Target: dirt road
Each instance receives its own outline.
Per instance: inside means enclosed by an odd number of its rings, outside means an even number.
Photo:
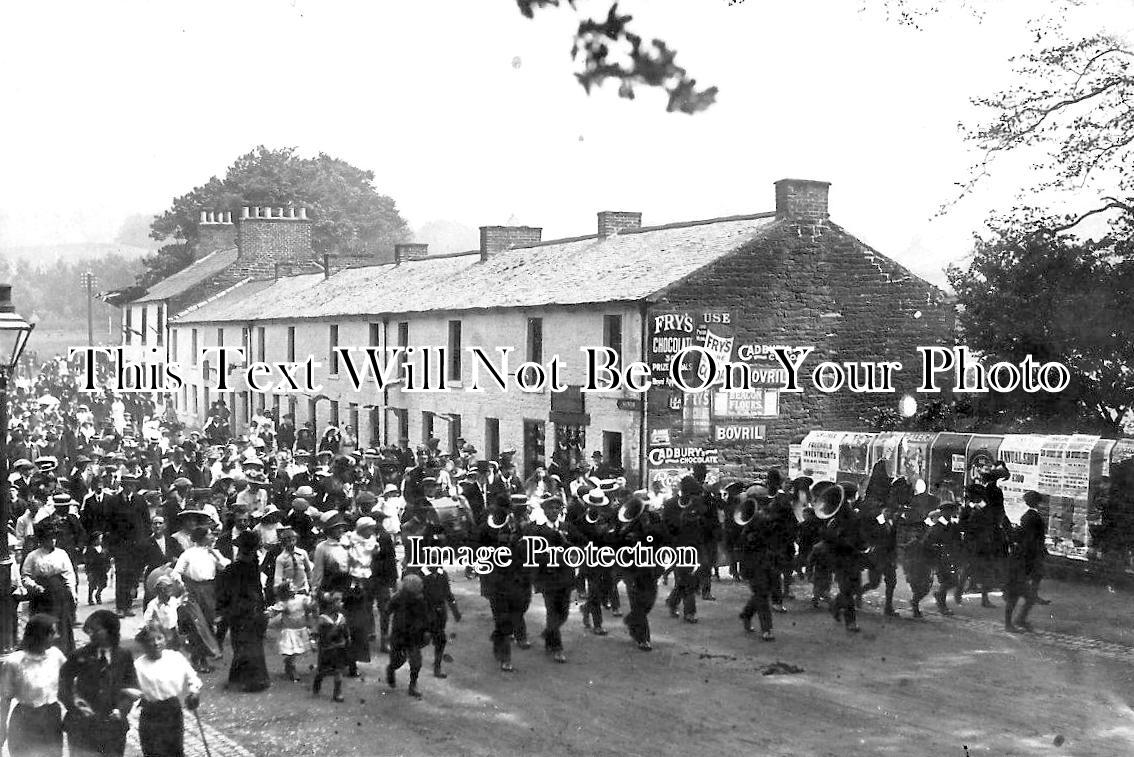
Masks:
[[[608,637],[585,634],[578,612],[573,612],[565,635],[569,664],[557,666],[539,647],[515,652],[516,674],[499,673],[491,658],[489,609],[472,582],[453,581],[466,616],[449,648],[456,659],[444,681],[428,675],[431,651],[427,649],[422,701],[405,695],[406,669],[401,670],[398,690],[390,692],[381,680],[384,655],[362,668],[366,678],[346,683],[347,704],[312,698],[306,684],[275,683],[267,694],[245,695],[216,691],[224,670],[212,675],[202,712],[206,720],[257,755],[739,754],[818,755],[969,755],[1128,755],[1134,753],[1134,653],[1119,641],[1104,644],[1076,635],[1016,636],[999,631],[1000,610],[982,610],[969,600],[958,618],[883,619],[875,607],[864,610],[861,635],[849,635],[825,612],[813,610],[803,601],[789,602],[790,614],[775,616],[777,641],[769,644],[743,632],[736,615],[746,596],[745,587],[722,582],[716,589],[719,602],[702,602],[698,626],[670,619],[661,605],[651,614],[655,652],[641,652],[630,642],[620,622],[608,618]],[[1051,588],[1056,608],[1075,602],[1080,588]],[[542,606],[537,595],[527,618],[534,641],[542,624]],[[764,675],[762,671],[777,661],[803,669],[799,674]],[[1115,595],[1107,609],[1107,618],[1119,617],[1114,604],[1134,609],[1129,595]],[[1073,620],[1077,629],[1090,628],[1080,612]],[[269,655],[272,671],[280,669],[278,657]],[[1046,627],[1044,614],[1036,612],[1037,627]]]

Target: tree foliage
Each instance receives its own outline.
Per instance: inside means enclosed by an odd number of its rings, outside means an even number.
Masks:
[[[1011,414],[1048,430],[1092,430],[1114,436],[1121,433],[1121,425],[1134,400],[1134,257],[1129,256],[1130,239],[1121,225],[1102,240],[1088,241],[1025,230],[1013,226],[994,229],[988,238],[979,241],[967,268],[951,267],[947,275],[960,304],[959,324],[966,343],[991,361],[1004,360],[1017,363],[1029,354],[1038,362],[1056,361],[1068,366],[1072,384],[1059,394],[1018,392],[997,398]]]
[[[374,185],[375,174],[323,153],[311,158],[299,156],[295,148],[270,149],[261,145],[236,160],[228,169],[223,179],[216,177],[173,200],[171,207],[152,221],[151,237],[168,243],[145,260],[146,270],[138,282],[147,286],[192,262],[192,243],[197,239],[197,227],[201,210],[238,210],[244,206],[281,206],[306,207],[312,220],[312,246],[317,253],[330,252],[373,253],[409,238],[410,233],[393,200],[377,191]]]
[[[605,19],[583,18],[577,28],[571,53],[573,59],[581,65],[581,70],[574,75],[587,93],[609,80],[618,81],[620,97],[635,99],[635,86],[662,88],[668,95],[667,111],[692,114],[706,109],[714,103],[718,90],[716,86],[698,89],[696,80],[689,76],[686,69],[676,64],[676,53],[662,40],[656,38],[647,44],[640,35],[630,31],[628,27],[633,18],[619,13],[617,2],[610,6]],[[535,9],[560,6],[560,0],[516,0],[521,12],[526,18],[533,18]],[[575,9],[575,0],[566,0],[567,5]]]

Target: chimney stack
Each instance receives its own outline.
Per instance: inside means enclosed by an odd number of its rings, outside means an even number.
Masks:
[[[480,256],[482,261],[486,261],[490,255],[511,249],[527,247],[540,243],[542,239],[542,227],[514,226],[481,226],[480,231]]]
[[[775,182],[776,214],[777,219],[820,224],[828,220],[828,194],[830,182],[796,179],[783,179]]]
[[[274,262],[299,262],[316,259],[311,244],[311,221],[307,217],[306,208],[253,206],[242,208],[236,232],[236,245],[238,249],[238,263],[253,271],[268,275]]]
[[[597,233],[600,238],[606,238],[628,229],[636,229],[641,228],[642,213],[638,212],[618,211],[602,211],[597,213],[598,223]]]
[[[201,210],[197,230],[197,237],[194,247],[194,259],[199,259],[218,250],[227,249],[236,245],[236,228],[230,211],[209,211]]]
[[[394,248],[394,260],[395,264],[399,264],[405,261],[414,260],[420,260],[428,257],[428,244],[420,243],[397,243]]]

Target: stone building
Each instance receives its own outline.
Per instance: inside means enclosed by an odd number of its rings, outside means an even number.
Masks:
[[[312,420],[320,433],[328,422],[353,425],[363,444],[416,444],[435,436],[445,452],[461,437],[489,456],[511,446],[524,473],[551,460],[584,465],[596,449],[634,480],[677,477],[700,461],[715,473],[753,471],[774,463],[786,468],[789,445],[814,428],[861,428],[860,416],[872,405],[894,405],[916,385],[917,345],[952,343],[952,305],[944,293],[854,238],[828,218],[828,183],[785,179],[776,183],[774,212],[645,227],[638,212],[601,212],[595,234],[545,242],[538,227],[482,227],[480,248],[467,253],[429,256],[424,245],[398,245],[394,263],[345,267],[327,263],[322,274],[247,275],[169,319],[171,357],[191,380],[175,397],[178,410],[189,424],[200,425],[215,393],[218,370],[228,376],[238,430],[263,405],[294,413],[298,424]],[[902,361],[892,394],[820,393],[810,382],[811,368],[823,361]],[[678,350],[692,344],[729,363],[746,363],[747,387],[688,392],[676,388],[665,370]],[[203,347],[242,345],[249,360],[298,363],[313,357],[313,388],[292,392],[277,374],[270,392],[253,391],[242,381],[243,365],[197,359]],[[622,365],[637,360],[650,366],[656,383],[649,391],[581,391],[586,378],[584,346],[613,349]],[[546,365],[557,354],[563,391],[520,391],[515,371],[524,360]],[[365,348],[418,348],[381,389],[366,366]],[[776,347],[814,347],[804,366],[802,393],[782,392],[784,374],[771,351]],[[487,384],[487,364],[468,350],[481,347],[496,366],[503,346],[510,349],[506,392]],[[436,389],[447,371],[446,391],[410,391],[409,372],[420,384],[429,363]],[[696,377],[706,359],[684,363],[682,376]],[[483,391],[472,391],[476,369]]]

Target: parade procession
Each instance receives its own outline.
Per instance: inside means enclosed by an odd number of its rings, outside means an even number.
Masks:
[[[1122,0],[859,0],[453,0],[101,3],[55,0],[4,6],[0,34],[6,148],[0,180],[0,687],[0,757],[376,757],[452,755],[1102,756],[1134,754],[1134,10]]]

